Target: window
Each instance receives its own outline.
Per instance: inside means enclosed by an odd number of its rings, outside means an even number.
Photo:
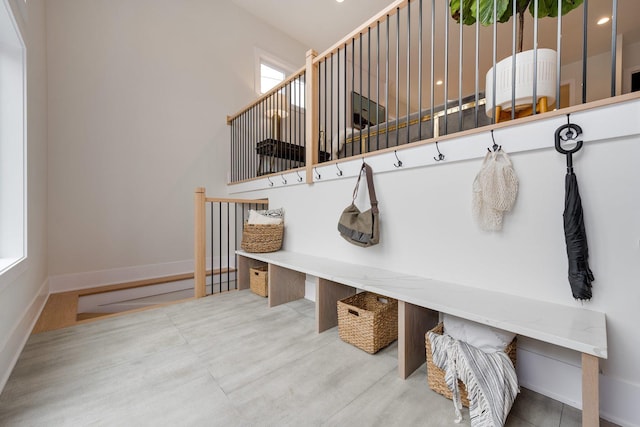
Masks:
[[[255,52],[256,64],[256,92],[261,95],[267,92],[293,74],[295,68],[271,54],[260,49],[256,48]],[[305,103],[304,93],[305,95],[304,79],[296,79],[290,85],[291,104],[304,109]]]
[[[16,22],[7,2],[1,2],[0,7],[0,274],[4,273],[26,256],[26,219],[25,196],[26,192],[25,167],[25,61],[25,47],[19,32]]]
[[[260,68],[260,94],[264,94],[271,89],[284,80],[286,76],[284,71],[277,69],[261,61]]]

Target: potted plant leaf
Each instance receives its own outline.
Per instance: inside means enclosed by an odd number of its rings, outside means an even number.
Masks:
[[[536,16],[536,1],[532,0],[450,0],[450,9],[452,17],[459,23],[466,25],[473,25],[477,21],[486,26],[494,24],[494,1],[496,6],[496,18],[499,23],[506,23],[513,16],[514,2],[518,21],[517,29],[516,80],[518,84],[515,89],[515,103],[517,111],[531,110],[534,104],[538,104],[537,108],[542,111],[546,111],[547,106],[555,102],[556,70],[556,64],[557,56],[555,50],[542,48],[537,50],[536,55],[532,50],[523,52],[523,46],[524,20],[527,9],[532,16]],[[510,56],[496,64],[496,94],[495,99],[496,121],[500,121],[500,113],[503,108],[511,108],[512,98],[512,61],[514,57]],[[558,17],[558,1],[561,1],[561,13],[564,15],[583,4],[583,0],[537,0],[537,18]],[[487,72],[485,89],[487,102],[485,109],[488,116],[492,117],[494,112],[493,99],[493,67]],[[537,100],[533,101],[533,73],[528,73],[533,67],[534,55],[537,59]]]

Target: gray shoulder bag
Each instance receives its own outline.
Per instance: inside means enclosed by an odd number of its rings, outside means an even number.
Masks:
[[[341,214],[338,225],[338,230],[343,238],[354,245],[365,247],[372,246],[379,243],[379,223],[378,219],[379,211],[372,176],[372,170],[370,166],[363,162],[353,194],[352,202]],[[354,205],[363,171],[366,176],[371,208],[362,212]]]

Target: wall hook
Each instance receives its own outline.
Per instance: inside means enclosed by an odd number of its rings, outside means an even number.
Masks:
[[[285,174],[281,174],[282,181],[285,186],[287,183],[287,181],[284,175]]]
[[[488,152],[495,152],[501,150],[501,146],[497,145],[494,138],[494,131],[492,128],[491,133],[491,135],[493,142],[492,148],[487,148]]]
[[[343,176],[343,172],[342,171],[339,167],[337,163],[335,165],[338,171],[337,173],[336,171],[336,175],[339,176]]]
[[[438,152],[438,156],[433,158],[436,161],[441,161],[445,160],[445,155],[441,153],[438,147],[438,143],[436,140],[435,145],[436,143],[436,148]]]
[[[402,161],[398,158],[397,151],[398,150],[394,150],[394,154],[397,160],[397,163],[394,163],[394,166],[397,168],[399,168],[403,166],[403,165]]]
[[[302,176],[299,173],[299,171],[296,171],[297,176],[298,176],[297,180],[298,182],[302,182],[303,180]]]
[[[321,179],[321,176],[319,172],[318,172],[316,167],[314,167],[314,171],[316,175],[316,179],[319,180]]]
[[[271,180],[270,177],[267,177],[268,183],[269,181],[269,186],[272,187],[274,186],[274,184]]]

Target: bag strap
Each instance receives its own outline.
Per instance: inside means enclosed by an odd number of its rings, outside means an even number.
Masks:
[[[372,212],[375,214],[379,213],[378,206],[378,199],[377,201],[372,175],[372,170],[370,166],[364,162],[363,163],[354,189],[352,203],[354,203],[358,192],[360,181],[364,171],[366,176],[368,189]]]

